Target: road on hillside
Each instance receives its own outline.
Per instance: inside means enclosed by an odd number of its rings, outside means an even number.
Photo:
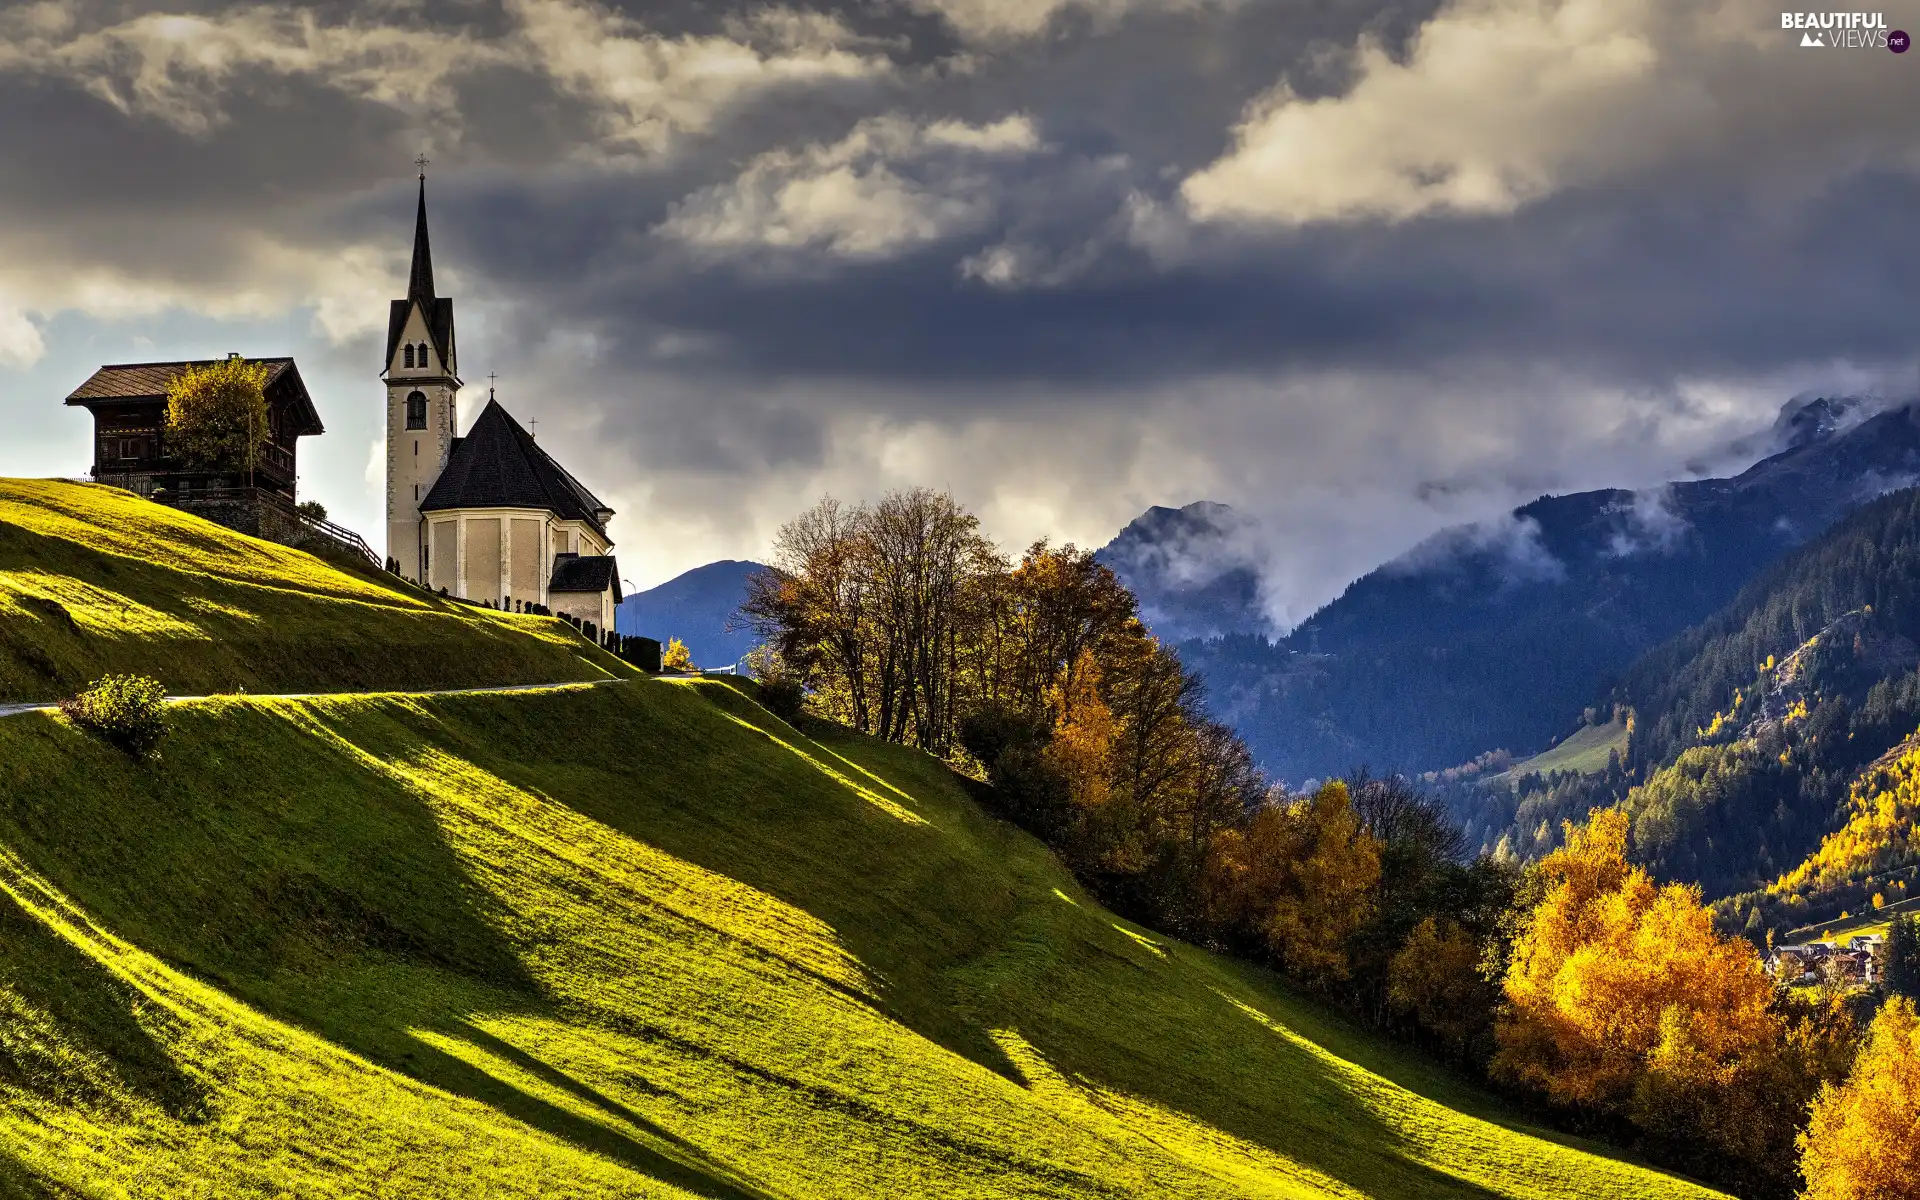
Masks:
[[[414,691],[390,689],[362,692],[302,693],[268,694],[240,692],[213,696],[167,696],[166,703],[175,704],[214,699],[269,700],[310,700],[358,696],[434,697],[515,693],[573,687],[595,687],[628,681],[619,677],[600,680],[541,683],[424,691]],[[0,719],[28,713],[57,711],[58,703],[31,702],[0,705]]]

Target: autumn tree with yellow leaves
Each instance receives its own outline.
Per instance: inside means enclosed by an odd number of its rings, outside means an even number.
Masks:
[[[1207,880],[1217,922],[1225,929],[1259,940],[1289,971],[1310,982],[1339,981],[1348,976],[1347,941],[1372,913],[1374,889],[1380,878],[1380,845],[1365,829],[1352,806],[1346,784],[1334,780],[1309,795],[1268,804],[1244,828],[1226,832],[1216,839]]]
[[[1873,1022],[1865,1044],[1844,1083],[1824,1086],[1813,1106],[1810,1126],[1800,1140],[1807,1200],[1892,1200],[1913,1196],[1920,1185],[1920,1022],[1909,999],[1899,996],[1888,1001]]]
[[[1047,690],[1048,706],[1054,715],[1053,730],[1047,753],[1066,784],[1071,802],[1084,811],[1104,810],[1111,797],[1111,758],[1115,736],[1115,721],[1111,710],[1100,694],[1101,670],[1090,650],[1083,650],[1073,669]]]
[[[1558,1104],[1622,1117],[1669,1148],[1698,1147],[1699,1161],[1717,1177],[1739,1179],[1743,1193],[1783,1196],[1791,1191],[1794,1142],[1801,1116],[1820,1083],[1844,1069],[1851,1029],[1842,1009],[1795,1002],[1774,988],[1750,942],[1718,936],[1696,886],[1657,885],[1644,870],[1627,862],[1628,816],[1619,810],[1594,811],[1586,828],[1567,827],[1565,847],[1539,862],[1530,883],[1539,900],[1520,921],[1502,986],[1507,1005],[1498,1022],[1494,1076],[1543,1094]]]
[[[690,671],[694,669],[689,649],[680,638],[671,638],[663,649],[661,664],[663,670],[674,671]]]
[[[261,446],[271,432],[270,414],[264,391],[269,372],[267,366],[235,357],[184,370],[168,385],[164,435],[168,449],[196,467],[213,470],[247,471],[257,466]]]

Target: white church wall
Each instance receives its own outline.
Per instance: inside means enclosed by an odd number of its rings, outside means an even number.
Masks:
[[[463,523],[465,534],[465,598],[498,605],[502,596],[502,551],[501,520],[496,517],[467,518]]]
[[[540,549],[541,523],[537,518],[513,518],[510,523],[510,591],[513,599],[523,602],[540,603],[543,584]]]
[[[435,590],[443,590],[456,595],[459,588],[459,526],[456,519],[431,522],[431,548],[430,555],[431,577],[430,586]]]

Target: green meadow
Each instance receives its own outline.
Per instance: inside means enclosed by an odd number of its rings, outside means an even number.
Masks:
[[[1628,733],[1625,718],[1617,718],[1605,724],[1583,726],[1560,743],[1542,753],[1516,763],[1505,772],[1487,778],[1486,783],[1509,783],[1530,772],[1548,776],[1557,772],[1571,772],[1583,775],[1596,774],[1607,769],[1610,755],[1617,754],[1624,757],[1628,748]]]
[[[217,697],[175,705],[159,759],[139,764],[45,711],[0,719],[0,1197],[1211,1197],[1707,1197],[1716,1193],[1555,1134],[1414,1054],[1346,1025],[1264,972],[1139,929],[1095,905],[1038,842],[983,811],[973,783],[925,756],[810,720],[796,730],[729,683],[640,679],[509,694]],[[137,540],[4,564],[108,590],[203,630],[202,654],[245,662],[255,690],[318,690],[296,642],[284,676],[260,647],[221,647],[228,626],[188,619],[192,599],[245,597],[378,646],[444,638],[467,683],[606,677],[607,668],[535,621],[428,605],[294,554],[186,526],[240,556],[217,571]],[[86,667],[154,664],[131,635],[78,623],[68,661]],[[447,686],[451,665],[409,680],[370,651],[356,661],[384,688]],[[22,536],[20,485],[0,484],[0,545],[15,556]]]
[[[633,672],[557,620],[497,612],[441,599],[360,562],[334,562],[239,534],[111,487],[57,481],[0,479],[0,702],[57,699],[107,671],[138,671],[157,676],[176,694],[452,688],[626,676]]]

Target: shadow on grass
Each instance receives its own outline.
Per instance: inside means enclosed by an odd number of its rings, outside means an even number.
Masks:
[[[0,1150],[0,1200],[64,1200],[65,1193],[57,1192],[31,1172],[17,1158]]]
[[[694,1147],[641,1114],[469,1022],[451,1022],[438,1032],[473,1044],[555,1089],[638,1131],[637,1137],[543,1100],[442,1049],[421,1044],[419,1053],[405,1056],[403,1068],[426,1082],[489,1104],[555,1136],[628,1165],[645,1174],[712,1200],[774,1200],[771,1196],[734,1177],[724,1166],[711,1162]]]
[[[84,951],[63,938],[4,894],[0,894],[0,991],[12,992],[20,1002],[50,1018],[60,1039],[106,1062],[119,1084],[136,1096],[159,1106],[178,1120],[203,1119],[207,1097],[203,1085],[180,1069],[166,1049],[135,1015],[139,994]],[[39,1094],[100,1103],[110,1099],[111,1088],[74,1070],[69,1057],[37,1043],[31,1032],[0,1047],[0,1077]],[[163,1020],[156,1009],[148,1010],[147,1021]],[[4,1162],[0,1162],[0,1181],[5,1178]]]
[[[11,768],[6,840],[71,899],[125,938],[249,1003],[391,1068],[487,1102],[535,1127],[719,1199],[752,1200],[751,1193],[720,1184],[644,1144],[537,1100],[437,1051],[426,1051],[406,1030],[423,1024],[465,1039],[484,1037],[441,1004],[421,1006],[418,991],[367,988],[350,996],[313,985],[344,964],[394,961],[428,969],[454,997],[468,991],[511,1010],[548,1015],[551,1005],[495,927],[500,922],[419,798],[282,718],[244,710],[184,710],[159,762],[141,766],[50,720],[19,719],[0,729],[0,756]],[[136,993],[28,914],[0,897],[0,982],[54,1015],[62,1030],[114,1063],[129,1088],[182,1116],[205,1099],[132,1016]]]
[[[693,685],[698,696],[758,729],[691,720],[666,697],[687,685],[656,685],[619,696],[574,698],[510,727],[450,719],[458,753],[488,770],[674,855],[762,891],[824,920],[880,984],[880,1009],[919,1035],[1017,1082],[1022,1075],[993,1038],[994,1030],[1015,1028],[1063,1073],[1173,1109],[1381,1198],[1482,1200],[1496,1194],[1417,1162],[1399,1132],[1359,1099],[1323,1058],[1263,1030],[1243,1015],[1215,1016],[1225,1001],[1113,928],[1111,917],[1054,898],[1062,874],[1043,846],[967,805],[928,805],[893,768],[879,769],[864,739],[809,720],[797,729],[753,704],[746,689],[730,683]],[[592,755],[592,769],[551,761],[550,740],[560,726],[620,731],[626,752]],[[855,789],[809,766],[797,771],[783,740],[854,778]],[[858,793],[870,786],[935,824],[905,823]],[[937,786],[964,793],[964,781],[921,757],[918,761],[942,775]],[[480,706],[453,701],[447,714],[480,720]],[[1244,1087],[1223,1087],[1215,1070],[1231,1065]],[[1017,889],[981,885],[996,873],[1025,885]],[[1215,1044],[1195,1044],[1195,1026],[1214,1033]],[[992,860],[970,862],[958,844]],[[676,765],[663,787],[659,763]],[[1244,1104],[1249,1091],[1269,1102]]]

